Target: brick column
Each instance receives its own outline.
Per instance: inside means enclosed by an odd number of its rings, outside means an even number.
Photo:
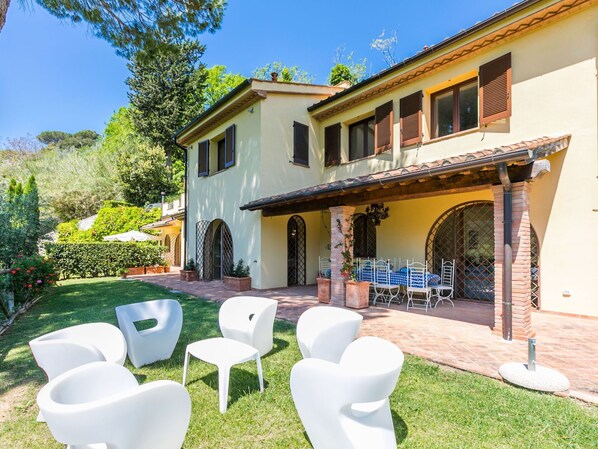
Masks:
[[[337,306],[344,306],[344,279],[340,273],[343,262],[343,257],[341,253],[343,247],[335,247],[344,241],[343,233],[347,232],[349,225],[347,218],[351,218],[355,210],[353,206],[337,206],[330,208],[331,220],[330,231],[331,229],[331,304]],[[339,232],[338,227],[337,220],[341,220],[342,232]]]
[[[512,183],[512,331],[512,335],[514,339],[524,340],[533,337],[535,333],[531,326],[531,275],[530,271],[531,261],[529,199],[530,185],[526,182]],[[503,296],[504,233],[503,222],[504,205],[502,185],[493,186],[494,206],[495,265],[495,314],[493,332],[502,336],[503,320],[502,300]]]

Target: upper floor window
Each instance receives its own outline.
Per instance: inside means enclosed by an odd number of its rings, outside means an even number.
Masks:
[[[198,143],[198,176],[207,177],[210,173],[219,172],[235,165],[236,145],[236,126],[233,124],[226,129],[224,133],[224,137],[217,140],[212,140],[210,146],[210,140],[205,140]]]
[[[360,121],[349,126],[349,160],[354,160],[366,157],[374,154],[375,120],[374,116]]]
[[[298,122],[293,122],[293,163],[301,165],[309,166],[309,127],[305,125]]]
[[[225,169],[225,159],[226,143],[226,139],[223,138],[217,142],[217,170],[220,171]]]
[[[474,128],[478,125],[478,84],[476,78],[454,86],[436,93],[432,95],[432,110],[433,138],[444,136]]]

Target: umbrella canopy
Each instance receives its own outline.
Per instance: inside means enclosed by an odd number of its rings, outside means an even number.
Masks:
[[[119,241],[124,242],[137,241],[160,240],[160,237],[155,236],[151,235],[138,231],[132,230],[134,231],[129,231],[124,233],[113,235],[103,237],[105,241]]]

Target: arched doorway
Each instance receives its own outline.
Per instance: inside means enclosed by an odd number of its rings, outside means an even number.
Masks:
[[[233,253],[233,242],[231,233],[229,228],[223,220],[214,220],[212,223],[213,234],[211,248],[212,270],[212,279],[221,279],[225,276],[230,274],[234,262]]]
[[[354,214],[354,230],[353,228],[354,233],[353,256],[356,258],[376,258],[376,227],[373,220],[367,218],[366,214]]]
[[[302,217],[295,215],[289,219],[287,226],[287,280],[288,286],[301,285],[306,285],[306,228],[305,223]]]
[[[475,201],[456,206],[443,214],[432,227],[427,239],[426,254],[429,270],[436,273],[441,273],[442,260],[455,260],[455,297],[475,300],[494,301],[494,206],[492,202],[486,201]]]
[[[178,234],[175,239],[174,244],[174,256],[173,265],[176,266],[181,266],[181,234]]]
[[[442,260],[455,260],[455,297],[460,298],[489,301],[494,301],[494,204],[489,201],[475,201],[456,206],[444,213],[433,225],[427,239],[426,248],[426,257],[430,271],[440,273]],[[539,243],[537,235],[534,229],[530,226],[531,256],[530,270],[531,274],[531,300],[533,308],[539,308],[540,304],[539,289],[540,282],[539,259]]]

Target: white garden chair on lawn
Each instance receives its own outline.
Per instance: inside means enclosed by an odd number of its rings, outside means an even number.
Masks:
[[[190,420],[191,402],[187,390],[181,384],[168,380],[162,380],[146,383],[140,386],[132,373],[122,366],[106,362],[94,362],[71,370],[54,379],[41,389],[37,397],[37,402],[45,417],[50,431],[56,440],[67,445],[71,449],[181,449]]]
[[[30,347],[37,364],[46,374],[50,381],[67,371],[85,364],[98,361],[106,361],[123,365],[127,354],[127,346],[122,332],[116,327],[107,323],[89,323],[66,328],[40,336],[29,342]],[[38,421],[44,421],[41,412],[38,416]]]
[[[316,358],[336,363],[340,361],[342,354],[350,343],[354,341],[358,334],[363,318],[360,314],[341,308],[326,306],[320,306],[308,309],[299,318],[296,330],[296,336],[301,353],[304,358]]]
[[[403,353],[395,344],[377,337],[364,337],[356,340],[347,347],[339,363],[312,358],[300,360],[292,369],[290,381],[292,396],[298,413],[311,443],[315,449],[345,448],[356,449],[393,449],[397,447],[395,433],[388,398],[395,388],[401,371],[404,359]]]
[[[428,277],[427,263],[414,262],[407,265],[407,284],[406,288],[407,300],[407,311],[410,307],[424,307],[427,313],[428,307],[432,307],[431,301],[432,293],[431,287],[429,286]]]
[[[445,261],[443,258],[441,268],[440,284],[431,287],[436,299],[435,308],[439,302],[444,302],[445,299],[454,307],[453,299],[454,291],[455,260],[449,261]]]
[[[136,368],[158,361],[169,359],[172,355],[181,332],[183,320],[183,313],[180,303],[173,299],[162,299],[119,306],[115,309],[118,322],[127,342],[129,359]],[[140,331],[136,329],[135,322],[155,319],[157,323],[154,327]]]
[[[219,315],[219,324],[223,337],[233,339],[249,345],[257,349],[261,358],[273,349],[273,327],[277,309],[278,301],[269,298],[249,296],[240,296],[230,298],[224,302],[220,308]]]
[[[396,285],[391,284],[391,271],[389,262],[380,258],[375,264],[374,269],[374,297],[373,304],[375,305],[379,297],[389,306],[394,298],[398,303],[399,301],[400,285],[396,284]]]

